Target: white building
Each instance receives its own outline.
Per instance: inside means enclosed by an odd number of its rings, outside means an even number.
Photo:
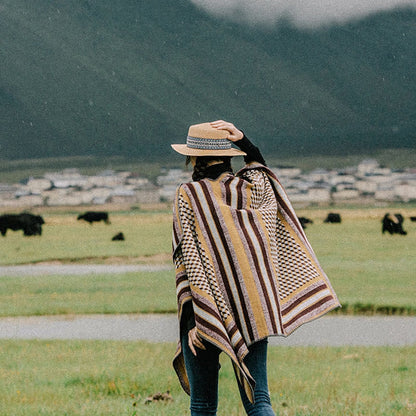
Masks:
[[[357,175],[360,176],[364,176],[372,172],[379,167],[379,163],[374,159],[366,159],[359,163],[357,167]]]
[[[370,194],[374,194],[377,190],[378,187],[376,182],[369,181],[365,179],[360,179],[355,182],[355,186],[359,191],[360,193],[369,195]]]
[[[416,201],[416,181],[412,182],[414,183],[404,182],[399,184],[394,187],[396,197],[405,202],[414,201]]]
[[[345,188],[343,189],[332,193],[332,198],[334,201],[349,200],[354,200],[359,198],[360,194],[358,190],[359,189],[351,188]]]
[[[66,169],[61,172],[51,173],[46,173],[43,177],[49,180],[55,188],[62,188],[77,187],[82,188],[86,186],[87,182],[87,177],[80,174],[77,169]]]
[[[271,168],[271,169],[275,175],[279,178],[293,178],[300,175],[302,173],[301,169],[294,167],[279,167],[275,168]]]
[[[45,178],[29,178],[29,179],[26,184],[25,189],[27,189],[30,193],[35,194],[39,194],[43,191],[50,189],[52,187],[52,183],[49,179]]]

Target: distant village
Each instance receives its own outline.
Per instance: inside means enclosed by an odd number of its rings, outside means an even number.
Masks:
[[[131,172],[117,172],[110,170],[91,176],[83,175],[76,169],[66,169],[60,172],[48,173],[38,178],[31,177],[19,184],[0,184],[0,208],[20,208],[25,209],[41,206],[74,206],[112,204],[148,204],[173,201],[177,184],[191,180],[191,172],[180,169],[167,169],[162,171],[155,184]],[[293,204],[299,207],[351,204],[366,204],[416,201],[416,168],[397,170],[380,167],[376,160],[364,160],[357,166],[345,169],[333,170],[318,169],[307,172],[295,167],[282,167],[272,168],[285,188]]]

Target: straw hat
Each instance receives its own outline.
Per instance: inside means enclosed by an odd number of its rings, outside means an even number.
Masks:
[[[246,155],[246,153],[238,149],[232,147],[232,142],[227,138],[230,132],[214,128],[208,123],[203,123],[201,124],[191,125],[189,128],[186,144],[171,144],[172,148],[177,152],[183,155],[190,156],[235,156]]]

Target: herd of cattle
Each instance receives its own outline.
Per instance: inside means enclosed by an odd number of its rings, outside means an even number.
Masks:
[[[30,213],[24,212],[19,214],[6,214],[0,215],[0,231],[3,237],[6,235],[8,229],[15,231],[22,230],[24,236],[42,235],[42,225],[46,223],[40,215],[34,215]],[[83,214],[80,214],[77,218],[77,220],[83,220],[91,224],[102,221],[110,225],[109,216],[107,212],[88,211]],[[121,231],[112,238],[113,241],[122,241],[125,239],[123,234]]]
[[[407,233],[403,228],[404,217],[398,213],[394,214],[386,213],[382,220],[382,235],[386,232],[392,235],[395,234],[403,235],[407,235]],[[323,223],[341,223],[341,215],[338,213],[329,213]],[[305,217],[299,217],[299,220],[303,228],[306,228],[307,224],[311,224],[314,222],[312,220]],[[411,215],[410,219],[412,222],[416,222],[416,217]]]
[[[0,215],[0,231],[3,237],[6,235],[8,229],[15,231],[22,230],[24,236],[31,236],[42,235],[42,225],[46,223],[40,215],[34,215],[30,213],[24,212],[19,214],[6,214]],[[407,233],[403,228],[404,217],[399,213],[394,214],[386,213],[382,220],[382,233],[406,235]],[[110,224],[109,216],[108,212],[100,211],[88,211],[77,216],[77,220],[82,220],[91,224],[102,221],[107,224]],[[341,215],[338,213],[329,213],[323,223],[341,223]],[[311,219],[304,217],[298,217],[303,228],[306,228],[308,224],[314,224]],[[112,241],[125,241],[124,233],[120,232],[112,237]],[[412,216],[410,220],[416,223],[416,217]]]

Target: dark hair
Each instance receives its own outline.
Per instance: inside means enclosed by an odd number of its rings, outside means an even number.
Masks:
[[[198,156],[196,159],[196,163],[193,170],[192,179],[196,181],[206,178],[206,172],[210,162],[215,161],[221,161],[225,166],[225,170],[232,172],[231,161],[232,157],[228,156]],[[190,162],[190,158],[188,155],[186,162],[187,166]]]

